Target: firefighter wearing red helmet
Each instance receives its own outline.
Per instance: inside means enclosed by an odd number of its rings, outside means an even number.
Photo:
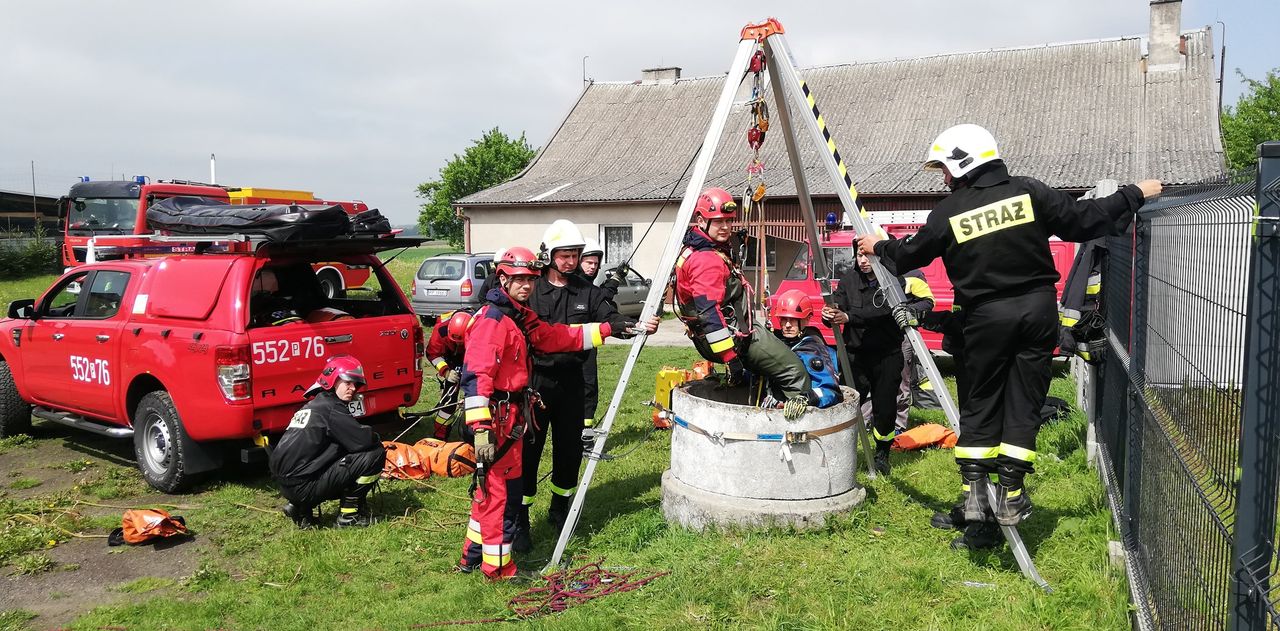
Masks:
[[[522,490],[522,443],[531,419],[526,406],[536,405],[536,395],[528,387],[532,353],[555,353],[587,350],[603,345],[603,339],[615,332],[608,323],[588,323],[575,327],[545,322],[526,305],[544,264],[528,248],[514,247],[506,250],[497,266],[498,285],[485,296],[486,304],[478,310],[466,334],[460,384],[464,398],[465,421],[474,430],[477,473],[469,522],[458,568],[467,573],[478,567],[491,579],[508,578],[517,573],[511,554]]]
[[[797,356],[764,328],[753,323],[752,288],[730,256],[731,226],[737,206],[730,194],[722,188],[708,188],[699,196],[695,209],[701,224],[688,229],[676,265],[674,293],[678,314],[687,327],[696,348],[705,359],[727,365],[729,385],[742,383],[747,369],[757,376],[767,379],[773,399],[784,401],[784,416],[795,419],[805,412],[811,387],[809,375]]]
[[[810,324],[814,313],[812,300],[804,291],[793,289],[780,294],[774,299],[770,314],[777,322],[775,333],[798,357],[808,372],[812,386],[809,393],[809,404],[821,408],[826,408],[844,400],[839,386],[835,359],[818,329]]]
[[[325,500],[340,499],[339,512],[335,525],[339,527],[368,526],[371,519],[365,497],[376,482],[383,467],[385,452],[379,436],[353,416],[351,403],[356,402],[358,390],[366,385],[364,370],[360,362],[352,356],[342,355],[329,358],[315,383],[303,395],[310,399],[294,416],[269,459],[270,469],[288,502],[283,510],[301,529],[319,525],[316,507]]]
[[[966,521],[975,524],[987,519],[979,499],[991,473],[999,473],[999,489],[993,515],[1001,525],[1015,525],[1030,515],[1032,506],[1024,487],[1024,477],[1033,471],[1040,413],[1051,379],[1050,361],[1056,341],[1057,309],[1054,283],[1059,279],[1048,245],[1051,236],[1082,242],[1111,233],[1117,221],[1127,221],[1146,199],[1161,194],[1161,182],[1151,179],[1123,187],[1108,197],[1080,201],[1033,178],[1010,175],[991,133],[978,125],[962,124],[943,131],[929,148],[924,168],[941,169],[944,183],[953,191],[930,214],[923,228],[906,240],[885,240],[872,234],[859,237],[858,250],[895,262],[898,269],[916,269],[941,256],[955,291],[955,303],[963,308],[964,364],[970,384],[960,412],[961,431],[955,454],[963,480],[962,499]]]
[[[472,312],[458,309],[446,318],[442,318],[432,327],[425,352],[441,381],[443,395],[439,404],[434,422],[434,437],[441,440],[446,440],[457,408],[456,402],[460,389],[458,385],[463,354],[465,333],[472,319]]]

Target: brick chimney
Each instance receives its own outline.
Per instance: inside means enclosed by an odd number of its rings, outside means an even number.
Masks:
[[[659,68],[642,69],[641,85],[669,85],[673,84],[680,78],[681,72],[681,68],[677,67],[659,67]]]
[[[1150,30],[1148,44],[1148,70],[1153,71],[1180,69],[1182,64],[1181,37],[1181,0],[1150,0]]]

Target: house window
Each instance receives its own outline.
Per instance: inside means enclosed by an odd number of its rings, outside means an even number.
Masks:
[[[758,269],[759,265],[758,254],[758,250],[759,240],[753,237],[749,237],[746,243],[745,259],[742,263],[743,269]],[[777,270],[777,256],[776,239],[772,237],[766,237],[765,242],[765,259],[768,270]]]
[[[626,261],[632,251],[632,226],[628,225],[620,226],[601,226],[603,248],[605,253],[605,265],[614,265]]]

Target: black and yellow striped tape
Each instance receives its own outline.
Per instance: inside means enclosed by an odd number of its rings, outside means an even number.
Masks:
[[[839,172],[842,176],[855,205],[858,209],[861,216],[870,223],[870,219],[858,198],[858,193],[841,155],[828,129],[824,118],[817,107],[815,98],[808,87],[806,81],[800,80],[801,89],[810,108],[812,114],[816,120],[821,131],[827,147],[836,162]]]

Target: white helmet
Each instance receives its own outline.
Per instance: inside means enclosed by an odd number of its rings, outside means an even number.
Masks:
[[[581,257],[585,257],[593,255],[603,257],[604,253],[598,242],[592,239],[587,239],[581,253]]]
[[[585,244],[585,240],[579,229],[571,222],[565,219],[557,219],[544,232],[541,246],[543,251],[549,254],[559,249],[582,249]]]
[[[966,123],[954,126],[942,132],[933,142],[924,165],[926,169],[945,169],[954,178],[960,178],[977,167],[1000,158],[996,142],[991,133],[981,126]]]

